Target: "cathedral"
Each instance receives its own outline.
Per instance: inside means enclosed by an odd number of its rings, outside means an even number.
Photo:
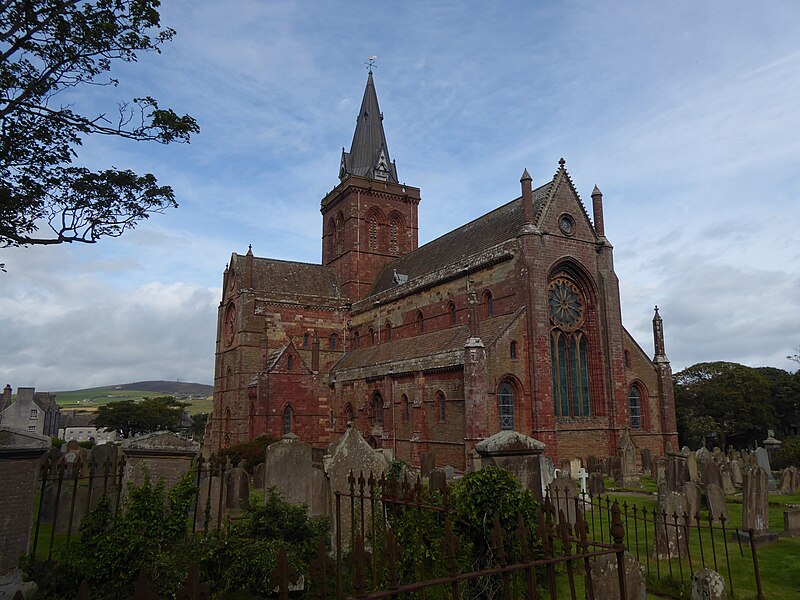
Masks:
[[[294,262],[233,253],[224,272],[222,298],[218,309],[213,412],[205,438],[215,449],[246,441],[265,433],[277,438],[291,431],[313,447],[324,448],[339,438],[351,422],[375,448],[390,449],[395,457],[418,466],[422,453],[435,452],[437,464],[467,470],[476,444],[502,430],[515,430],[544,442],[551,459],[614,455],[625,427],[637,445],[661,456],[677,439],[671,372],[665,351],[662,321],[656,309],[653,321],[654,353],[651,358],[622,325],[618,281],[613,266],[613,248],[604,235],[602,192],[594,186],[590,217],[561,159],[552,178],[535,188],[527,169],[522,173],[520,196],[424,245],[418,246],[419,189],[399,182],[396,165],[390,156],[373,78],[370,71],[349,152],[342,151],[337,184],[322,200],[322,264]]]

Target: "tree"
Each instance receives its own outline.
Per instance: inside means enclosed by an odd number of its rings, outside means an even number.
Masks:
[[[98,408],[93,424],[99,428],[106,428],[116,431],[125,438],[135,435],[143,434],[161,430],[176,430],[180,427],[182,413],[187,404],[177,401],[172,397],[160,397],[156,398],[145,398],[139,402],[127,400],[110,403]]]
[[[190,430],[195,441],[202,442],[209,417],[208,413],[199,413],[191,416],[191,420],[192,422]]]
[[[767,428],[774,426],[777,419],[771,403],[771,388],[769,380],[756,369],[739,364],[726,362],[711,362],[693,365],[674,375],[676,410],[681,437],[686,440],[697,439],[698,435],[713,435],[713,427],[705,433],[696,431],[698,422],[706,426],[710,423],[707,419],[697,420],[703,417],[711,417],[717,424],[720,447],[732,442],[742,447],[763,438]]]
[[[119,82],[108,75],[115,61],[134,62],[142,52],[159,52],[162,44],[172,39],[175,30],[160,28],[159,0],[0,0],[0,247],[72,242],[95,243],[102,237],[116,237],[150,215],[177,206],[172,188],[159,185],[152,174],[139,175],[129,170],[112,168],[95,171],[72,163],[85,137],[95,135],[161,143],[188,142],[191,135],[200,132],[196,121],[188,115],[178,116],[173,110],[160,108],[156,100],[149,96],[118,104],[113,117],[109,113],[89,114],[59,100],[66,91],[91,85],[114,86]],[[40,233],[42,227],[51,229],[48,234]]]
[[[778,418],[777,429],[779,437],[795,434],[800,423],[800,371],[793,373],[773,367],[764,367],[756,369],[769,381],[771,394],[770,403]]]

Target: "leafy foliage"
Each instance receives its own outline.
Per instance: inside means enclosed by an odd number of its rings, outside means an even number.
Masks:
[[[756,369],[770,382],[770,402],[778,418],[775,429],[780,437],[794,433],[800,424],[800,369],[794,373],[771,367],[764,367]]]
[[[187,404],[177,401],[173,396],[154,398],[146,398],[137,403],[131,400],[126,400],[107,404],[98,408],[93,424],[99,428],[108,428],[116,431],[126,438],[130,436],[162,430],[175,430],[179,427],[183,411]]]
[[[685,442],[696,442],[704,436],[717,437],[721,447],[731,443],[744,447],[763,437],[767,429],[776,423],[776,413],[771,403],[772,389],[769,380],[757,369],[734,363],[721,362],[695,364],[674,375],[676,409],[679,433]],[[707,416],[716,423],[716,427],[710,427],[710,419],[698,420]]]
[[[252,440],[233,445],[218,452],[217,457],[224,461],[229,459],[234,466],[238,465],[250,472],[256,465],[264,462],[266,449],[270,445],[278,440],[272,436],[267,434],[262,434]]]
[[[191,416],[192,421],[191,430],[194,440],[202,443],[209,416],[208,413],[199,413]]]
[[[794,466],[800,468],[800,436],[794,436],[783,440],[781,448],[771,458],[771,466],[775,469],[783,469],[790,466]]]
[[[161,143],[186,142],[200,130],[194,118],[160,107],[155,99],[147,96],[118,104],[114,113],[87,114],[69,103],[84,98],[75,92],[64,96],[68,103],[59,104],[59,95],[84,86],[116,86],[118,81],[107,76],[114,62],[134,62],[141,52],[160,52],[160,47],[176,34],[172,29],[161,29],[158,0],[6,0],[0,11],[0,247],[71,242],[94,243],[104,236],[116,237],[150,215],[177,205],[170,186],[159,186],[153,174],[139,175],[129,170],[113,168],[95,171],[73,164],[79,147],[87,136],[108,136]],[[45,221],[51,232],[45,236],[38,232]]]

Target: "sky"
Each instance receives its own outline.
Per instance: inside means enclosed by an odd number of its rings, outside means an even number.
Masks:
[[[161,21],[178,32],[161,54],[140,55],[138,62],[114,66],[118,87],[77,89],[61,100],[89,113],[115,111],[116,102],[146,95],[197,119],[202,131],[187,145],[157,145],[105,138],[84,140],[75,164],[149,172],[174,189],[179,208],[152,217],[120,237],[95,244],[0,249],[8,273],[0,273],[0,383],[54,391],[154,379],[212,383],[217,315],[223,270],[232,252],[245,253],[250,243],[256,256],[311,262],[321,260],[319,200],[336,185],[341,147],[349,148],[365,82],[367,56],[378,56],[374,75],[390,152],[401,182],[421,188],[419,239],[424,243],[519,196],[519,177],[526,167],[538,186],[551,179],[562,156],[586,206],[595,183],[603,191],[606,234],[613,246],[625,327],[652,354],[651,317],[656,303],[664,320],[667,353],[675,372],[697,362],[721,360],[793,370],[798,366],[785,358],[800,347],[800,7],[796,1],[554,2],[298,2],[163,0]]]

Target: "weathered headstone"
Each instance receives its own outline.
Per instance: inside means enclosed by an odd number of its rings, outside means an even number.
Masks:
[[[533,492],[537,499],[541,502],[541,483],[542,479],[540,458],[545,450],[545,444],[535,439],[515,431],[505,430],[498,433],[476,444],[475,448],[481,458],[481,463],[484,468],[491,465],[506,469],[517,477],[525,488]]]
[[[264,489],[265,477],[265,463],[258,463],[253,469],[252,483],[253,489],[258,490]]]
[[[234,515],[247,507],[249,496],[249,477],[246,471],[242,467],[237,467],[226,472],[226,502],[227,514]]]
[[[729,463],[729,467],[732,481],[735,487],[741,487],[743,483],[743,479],[741,465],[741,461],[738,459],[734,459]]]
[[[690,523],[695,524],[695,516],[700,514],[701,504],[701,491],[699,486],[696,482],[689,481],[684,484],[683,488],[683,492],[686,499],[687,507],[687,513],[691,519]]]
[[[675,492],[667,492],[663,497],[659,497],[656,512],[655,543],[653,553],[653,558],[661,559],[677,557],[679,552],[685,557],[688,547],[688,542],[684,526],[683,516],[688,510],[686,498],[683,494]],[[674,515],[678,516],[676,525]]]
[[[768,492],[768,480],[766,472],[757,465],[746,470],[744,474],[744,482],[742,494],[743,507],[742,512],[742,529],[745,533],[752,529],[757,543],[773,539],[777,536],[768,532],[769,521]]]
[[[728,513],[724,493],[720,486],[712,483],[705,486],[705,495],[709,513],[714,521],[720,521],[722,516],[727,522],[728,518]]]
[[[428,477],[432,470],[436,467],[435,454],[433,451],[430,451],[422,453],[420,461],[420,473],[422,477]]]
[[[727,600],[724,579],[719,573],[708,568],[704,568],[692,574],[691,600]]]
[[[431,472],[429,476],[429,487],[432,492],[443,492],[447,487],[447,482],[446,477],[444,470],[440,469],[434,468]]]
[[[630,435],[627,426],[623,431],[618,448],[618,455],[620,459],[620,469],[616,476],[616,486],[627,488],[634,488],[641,487],[641,481],[637,473],[636,462],[636,447]]]
[[[666,474],[667,486],[670,491],[680,492],[685,482],[689,480],[687,467],[686,456],[676,453],[670,453],[667,457],[667,467]]]
[[[792,510],[790,511],[784,511],[784,533],[790,537],[796,537],[800,536],[800,510]]]
[[[686,457],[686,464],[689,481],[696,482],[700,481],[697,458],[695,453],[690,452]]]
[[[652,473],[651,462],[651,453],[649,448],[643,448],[641,451],[642,471],[646,474]]]
[[[145,464],[151,481],[155,482],[163,478],[168,489],[177,483],[192,467],[194,459],[198,456],[200,448],[198,443],[184,439],[169,431],[157,431],[152,433],[128,439],[123,442],[123,450],[127,458],[125,466],[125,481],[133,481],[139,486],[143,481]]]
[[[765,449],[761,447],[758,447],[753,454],[757,463],[765,472],[767,476],[768,486],[769,491],[777,489],[777,482],[774,478],[771,468],[769,455]]]
[[[332,453],[324,458],[323,462],[330,484],[331,506],[335,506],[335,492],[349,493],[350,487],[348,481],[352,474],[357,480],[362,474],[366,480],[371,473],[377,481],[387,468],[388,464],[383,454],[374,450],[367,442],[356,428],[349,424],[345,433],[333,449]],[[358,528],[358,524],[351,524],[350,511],[342,511],[339,520],[341,524],[341,539],[349,545],[352,534],[360,532],[351,531],[352,526]],[[364,522],[369,523],[371,519],[370,503],[366,502],[364,510]],[[332,535],[337,535],[337,531],[332,531]],[[333,523],[336,528],[336,518]]]
[[[569,462],[569,472],[570,476],[573,480],[578,481],[580,477],[580,471],[582,467],[581,458],[572,458]]]
[[[549,457],[542,455],[540,458],[541,482],[541,494],[543,499],[548,487],[555,477],[555,467],[552,461]]]
[[[733,482],[731,472],[727,464],[722,464],[720,470],[720,475],[722,487],[723,492],[727,495],[731,495],[735,494],[736,490]]]
[[[656,481],[666,481],[667,462],[666,459],[660,457],[656,459]]]
[[[704,462],[709,460],[713,460],[713,456],[711,452],[707,448],[702,447],[696,451],[696,458],[699,463]]]
[[[576,521],[575,499],[577,494],[576,486],[574,482],[568,474],[562,474],[555,478],[551,483],[548,489],[549,498],[555,510],[556,516],[560,521],[560,515],[562,511],[569,524],[573,525]]]
[[[296,434],[288,433],[279,441],[269,445],[266,449],[264,467],[264,489],[275,487],[287,501],[296,504],[304,504],[311,507],[312,503],[312,450],[311,446],[300,441]],[[349,491],[346,487],[340,491]]]
[[[778,488],[781,494],[786,495],[791,495],[795,493],[797,488],[797,476],[795,467],[789,467],[782,470],[779,477]]]
[[[721,487],[722,484],[719,466],[714,460],[710,460],[703,463],[703,482],[706,486],[711,485],[715,485]]]
[[[616,555],[612,554],[595,558],[590,560],[594,599],[609,599],[620,598],[618,564]],[[628,600],[646,600],[646,588],[645,567],[637,561],[631,553],[625,551],[624,558],[625,586]],[[589,598],[587,587],[585,598]]]
[[[604,478],[602,473],[595,472],[589,474],[588,484],[589,494],[594,498],[598,497],[605,493]]]
[[[599,471],[600,467],[600,461],[593,455],[589,455],[587,459],[587,471],[590,473],[594,473]]]

